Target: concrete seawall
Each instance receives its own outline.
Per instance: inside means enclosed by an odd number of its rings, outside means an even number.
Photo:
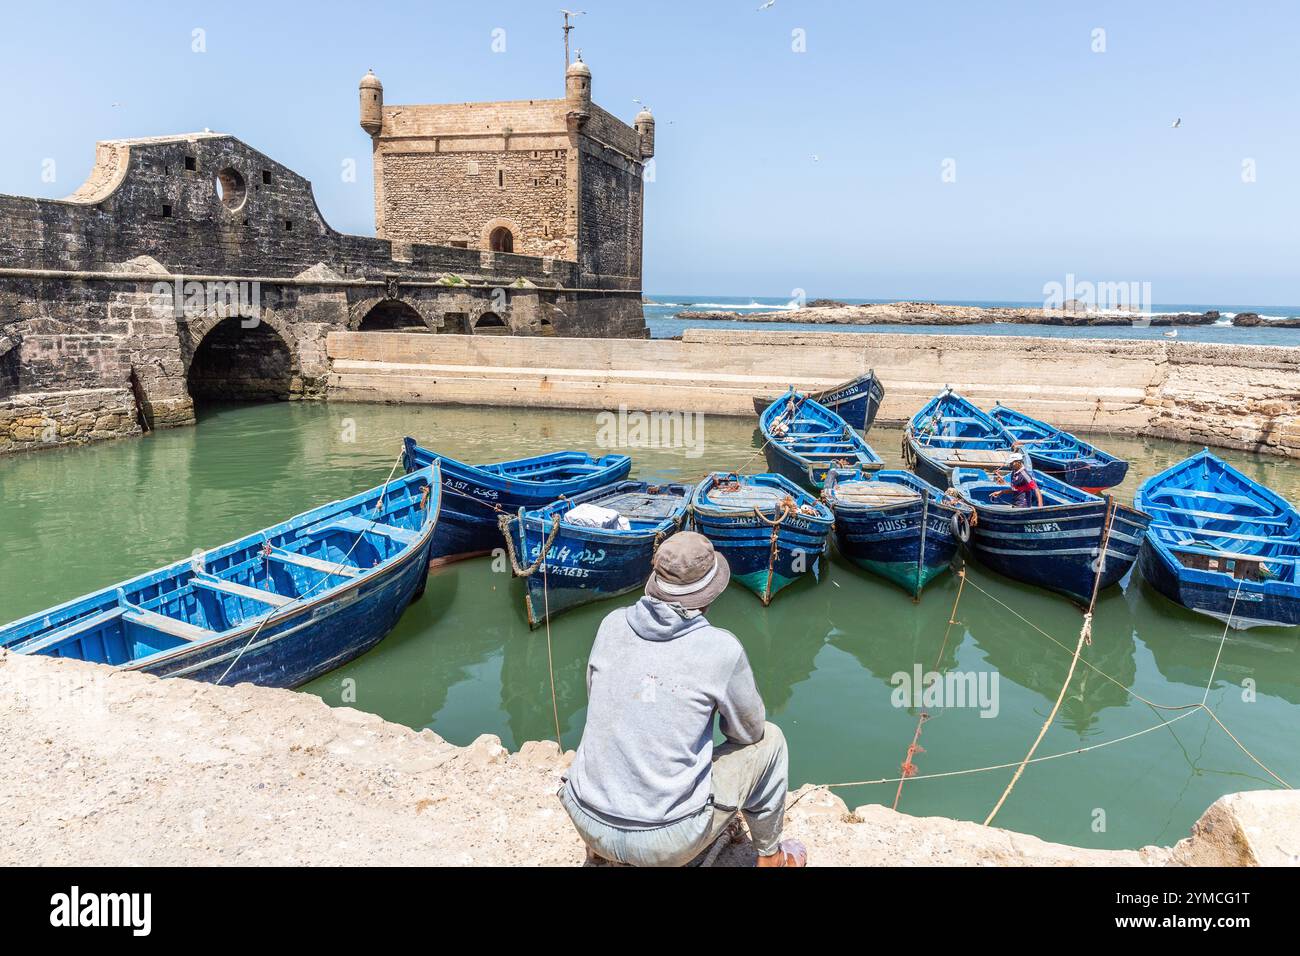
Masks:
[[[464,748],[351,708],[331,708],[313,695],[241,685],[230,687],[116,671],[98,664],[0,653],[0,865],[579,865],[584,851],[554,793],[570,758],[552,742],[529,742],[513,755],[487,734]],[[1256,791],[1225,796],[1215,803],[1177,846],[1118,851],[1075,848],[972,822],[911,816],[874,804],[851,810],[826,789],[806,789],[791,797],[786,833],[807,843],[813,865],[1283,865],[1300,861],[1300,800],[1294,791]],[[725,849],[716,865],[753,865],[753,852],[747,841]]]
[[[1069,429],[1117,431],[1300,458],[1300,348],[1151,341],[906,334],[766,332],[688,330],[680,340],[621,340],[335,332],[328,334],[329,397],[340,400],[414,402],[589,409],[681,410],[740,416],[753,416],[752,395],[781,393],[789,384],[808,389],[827,387],[874,367],[887,389],[879,421],[901,423],[946,383],[987,408],[998,400]]]

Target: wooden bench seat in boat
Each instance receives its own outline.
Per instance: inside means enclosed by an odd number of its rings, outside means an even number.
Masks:
[[[292,564],[333,575],[345,577],[355,577],[360,573],[360,569],[337,563],[323,560],[277,548],[270,551],[269,558],[285,563]]]
[[[349,515],[315,526],[312,530],[328,528],[340,528],[347,531],[361,533],[369,531],[391,539],[405,545],[411,544],[418,540],[419,534],[404,528],[380,522],[373,522],[369,519],[356,515]]]
[[[48,634],[36,636],[13,646],[10,650],[17,653],[35,653],[122,616],[124,609],[120,607],[115,607],[105,611],[84,617]]]
[[[874,482],[855,481],[836,484],[834,493],[836,498],[848,502],[875,505],[895,505],[920,500],[921,496],[919,492],[912,488],[888,482]]]
[[[1245,523],[1281,527],[1287,526],[1288,522],[1284,519],[1270,518],[1250,515],[1242,516],[1221,512],[1204,511],[1179,508],[1172,513],[1191,517],[1230,521],[1237,523]],[[1209,530],[1207,529],[1193,529],[1189,528],[1186,530]]]
[[[195,585],[215,591],[249,599],[277,608],[293,603],[296,599],[273,592],[216,578],[196,577],[192,580]]]
[[[219,632],[180,621],[145,609],[132,607],[123,610],[123,619],[189,641],[206,640]]]

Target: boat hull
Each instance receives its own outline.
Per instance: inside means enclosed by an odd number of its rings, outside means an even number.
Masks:
[[[831,512],[785,478],[771,475],[727,476],[709,476],[696,488],[692,503],[692,520],[695,531],[708,538],[731,567],[732,580],[754,594],[767,606],[784,589],[809,575],[819,581],[833,521]],[[788,496],[798,506],[814,506],[815,514],[789,511],[778,521],[776,506],[763,506],[759,515],[752,507],[728,507],[718,499],[707,498],[715,477],[774,490],[777,496]]]
[[[632,461],[626,456],[611,456],[611,465],[589,475],[552,482],[525,482],[486,472],[480,468],[437,455],[407,439],[403,465],[408,472],[426,465],[436,457],[442,464],[442,511],[430,551],[430,565],[436,568],[461,560],[487,554],[505,544],[498,524],[500,515],[514,516],[520,510],[539,509],[562,497],[570,497],[622,481],[630,471]],[[589,457],[568,453],[572,457],[593,461]]]
[[[294,688],[320,677],[369,651],[387,637],[422,586],[428,571],[429,540],[423,546],[363,589],[306,607],[262,631],[249,643],[251,631],[237,633],[212,646],[204,646],[162,661],[127,668],[162,677],[179,677],[225,684],[251,683],[267,687]]]
[[[272,527],[157,570],[73,600],[0,628],[0,645],[13,651],[83,660],[164,677],[287,688],[299,686],[365,653],[388,635],[409,603],[423,592],[441,497],[437,463],[353,497],[314,509]]]
[[[1097,494],[1122,483],[1128,471],[1129,463],[1125,459],[1102,463],[1076,462],[1065,464],[1031,453],[1030,458],[1034,471],[1048,475],[1082,490]]]
[[[1041,508],[977,507],[978,519],[971,533],[970,548],[983,565],[1008,577],[1067,595],[1083,607],[1090,603],[1094,589],[1101,590],[1122,580],[1136,561],[1150,520],[1146,515],[1122,505],[1115,505],[1106,552],[1098,580],[1097,560],[1106,522],[1107,503],[1102,500]]]
[[[883,508],[866,508],[831,505],[835,515],[834,541],[840,555],[858,567],[894,583],[915,597],[919,596],[927,584],[948,571],[961,543],[954,531],[953,522],[957,509],[917,501],[906,505]]]
[[[831,389],[811,394],[809,397],[836,413],[855,429],[865,434],[871,428],[884,396],[884,388],[872,373]],[[760,415],[777,399],[757,397],[753,400],[755,412]]]
[[[1149,540],[1143,545],[1139,560],[1139,568],[1144,578],[1163,596],[1189,610],[1228,625],[1236,631],[1259,627],[1294,627],[1300,624],[1300,593],[1295,588],[1262,582],[1235,580],[1225,584],[1224,575],[1200,572],[1185,567],[1163,548]]]
[[[524,577],[525,607],[530,627],[538,627],[559,613],[582,605],[624,594],[643,587],[651,574],[653,558],[660,543],[687,524],[689,489],[682,485],[652,485],[645,482],[625,481],[558,502],[540,510],[522,513],[507,524],[515,574]],[[589,527],[561,520],[572,507],[585,503],[606,507],[621,515],[640,517],[636,525],[626,530]],[[544,562],[541,558],[542,548],[548,544]]]

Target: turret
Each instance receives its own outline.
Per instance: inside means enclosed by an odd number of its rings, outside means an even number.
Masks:
[[[640,154],[643,159],[654,157],[655,119],[648,108],[643,108],[637,115],[635,119],[635,128],[638,134],[640,146]]]
[[[359,83],[360,126],[372,137],[379,135],[382,130],[383,86],[373,71],[368,70]]]
[[[580,57],[566,68],[566,98],[570,113],[588,114],[590,110],[592,100],[591,95],[591,72]]]

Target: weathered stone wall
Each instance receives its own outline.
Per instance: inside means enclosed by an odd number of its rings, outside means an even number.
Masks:
[[[630,288],[640,287],[642,248],[642,173],[640,164],[630,162],[622,154],[585,140],[581,153],[581,179],[579,269],[582,276],[601,277],[625,277],[631,280]]]
[[[443,153],[382,153],[385,234],[389,239],[442,244],[461,242],[474,249],[489,249],[488,236],[498,226],[509,228],[514,239],[514,253],[564,258],[572,244],[565,237],[565,201],[567,190],[565,149],[494,151]]]
[[[574,261],[350,236],[333,231],[320,214],[308,181],[234,138],[217,133],[100,143],[95,171],[75,194],[62,202],[0,195],[0,402],[12,410],[41,406],[73,416],[54,430],[56,442],[106,437],[122,429],[85,426],[83,414],[40,395],[102,389],[134,396],[135,408],[129,419],[151,429],[194,422],[190,379],[195,359],[225,358],[198,374],[201,395],[320,397],[326,384],[325,335],[331,329],[358,329],[370,309],[395,302],[418,313],[428,330],[485,331],[489,312],[516,335],[645,335],[639,290],[585,292]],[[231,281],[254,308],[255,323],[233,323],[212,291]],[[24,424],[0,437],[0,451],[33,446]],[[225,336],[223,347],[202,351],[203,339],[212,333]],[[189,298],[194,285],[208,297]],[[613,287],[627,288],[621,275]]]
[[[558,342],[445,336],[423,340],[391,335],[358,336],[332,333],[326,342],[330,364],[329,396],[345,400],[408,401],[598,409],[686,410],[752,417],[754,394],[778,394],[791,384],[805,390],[826,387],[874,368],[887,388],[878,421],[901,424],[940,388],[949,384],[985,408],[999,401],[1068,428],[1145,434],[1300,458],[1300,348],[1017,337],[849,333],[690,331],[680,340]]]

